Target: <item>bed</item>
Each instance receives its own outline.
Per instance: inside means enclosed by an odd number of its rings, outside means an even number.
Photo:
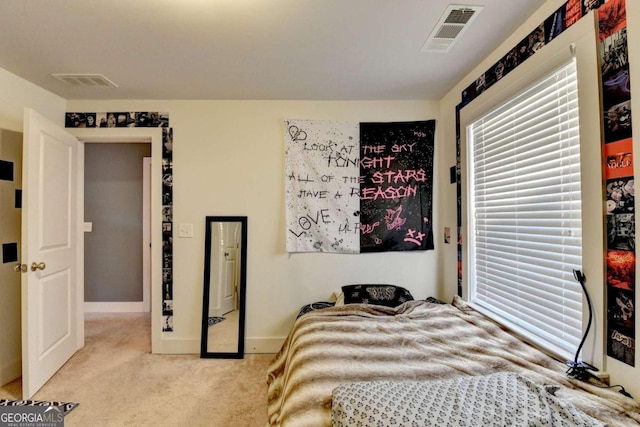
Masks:
[[[451,304],[415,300],[405,295],[390,302],[388,294],[379,294],[388,305],[380,305],[375,301],[322,304],[302,310],[280,351],[273,360],[268,371],[268,426],[297,426],[368,425],[541,425],[529,418],[520,424],[513,421],[533,416],[523,412],[523,402],[515,401],[513,406],[503,405],[515,396],[525,396],[524,404],[546,411],[551,410],[564,421],[555,425],[608,425],[613,426],[640,425],[640,404],[612,389],[605,389],[567,377],[565,365],[518,339],[456,297]],[[508,423],[502,423],[490,412],[507,418]],[[575,421],[584,416],[585,422]],[[455,422],[456,416],[465,420]],[[344,292],[347,299],[352,292]]]

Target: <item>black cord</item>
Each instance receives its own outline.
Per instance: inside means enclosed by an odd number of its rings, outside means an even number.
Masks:
[[[620,387],[619,393],[620,393],[626,396],[626,397],[633,398],[631,394],[628,393],[622,385],[618,384],[616,385],[615,385],[607,387],[608,388]]]
[[[625,396],[633,399],[632,395],[626,391],[624,387],[623,386],[619,384],[608,386],[601,386],[594,384],[592,384],[599,388],[605,389],[609,389],[617,387],[620,387],[620,390],[618,390],[619,393],[624,395]]]
[[[589,313],[588,323],[585,332],[576,352],[574,363],[578,365],[578,357],[581,350],[584,344],[590,329],[592,323],[593,311],[591,302],[590,297],[585,285],[586,278],[583,273],[579,270],[573,270],[574,276],[579,282],[583,290],[588,303]]]
[[[573,271],[575,279],[580,283],[588,303],[589,313],[588,323],[581,341],[576,352],[574,360],[565,362],[569,367],[567,373],[569,377],[581,380],[586,381],[591,377],[599,379],[588,370],[598,372],[597,368],[583,361],[578,360],[579,354],[585,342],[592,323],[593,311],[591,300],[585,285],[586,278],[582,272],[574,269]],[[632,395],[627,392],[623,386],[619,384],[608,386],[600,386],[596,384],[592,384],[599,388],[608,389],[620,387],[619,393],[627,397],[632,398]]]
[[[566,364],[570,367],[567,371],[568,376],[574,378],[581,380],[586,380],[593,375],[587,370],[598,371],[598,369],[591,365],[583,361],[578,360],[580,352],[585,342],[591,327],[593,315],[593,310],[590,297],[585,285],[586,279],[583,273],[579,270],[574,269],[573,271],[574,277],[580,284],[587,300],[589,313],[588,323],[580,343],[578,347],[573,361],[567,361]]]

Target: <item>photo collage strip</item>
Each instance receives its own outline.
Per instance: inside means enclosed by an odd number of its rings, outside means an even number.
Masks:
[[[162,258],[162,286],[163,292],[162,301],[162,332],[173,332],[173,193],[172,189],[173,177],[173,162],[172,158],[173,138],[173,130],[169,126],[169,114],[156,112],[107,112],[103,113],[87,112],[67,112],[65,116],[65,127],[69,128],[106,127],[162,127]]]
[[[604,181],[606,186],[607,228],[606,259],[607,301],[607,355],[631,366],[635,366],[635,225],[634,178],[632,144],[630,76],[628,58],[625,0],[568,0],[525,38],[467,87],[461,93],[461,102],[456,108],[457,204],[458,250],[458,295],[462,295],[462,237],[461,233],[462,215],[460,168],[460,110],[469,103],[576,22],[593,10],[598,16],[602,85]]]
[[[628,55],[626,15],[626,5],[624,0],[610,0],[598,10],[599,39],[603,125],[604,174],[606,194],[606,228],[607,236],[606,259],[607,335],[607,355],[635,367],[635,267],[636,263],[635,248],[635,200],[631,116],[631,97]]]
[[[456,181],[457,207],[457,275],[458,279],[457,286],[457,295],[462,297],[463,284],[462,283],[462,233],[461,229],[462,225],[462,195],[461,172],[461,141],[460,112],[463,104],[458,104],[455,109],[456,133],[456,164],[455,168],[456,172]]]

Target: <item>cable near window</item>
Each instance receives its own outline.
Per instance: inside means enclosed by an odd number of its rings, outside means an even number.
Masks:
[[[566,358],[575,352],[582,336],[582,296],[580,284],[573,278],[573,269],[582,269],[582,248],[580,158],[576,65],[573,60],[467,127],[469,158],[469,281],[471,303],[553,353]]]

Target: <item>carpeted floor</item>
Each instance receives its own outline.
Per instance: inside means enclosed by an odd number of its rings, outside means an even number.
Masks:
[[[150,355],[150,316],[146,314],[88,314],[85,326],[86,345],[64,365],[58,373],[34,396],[33,400],[52,400],[76,402],[80,404],[65,418],[65,426],[214,426],[235,427],[263,426],[267,424],[266,380],[267,368],[274,354],[246,355],[242,360],[201,359],[196,355]],[[0,398],[21,399],[20,379],[0,388]]]

